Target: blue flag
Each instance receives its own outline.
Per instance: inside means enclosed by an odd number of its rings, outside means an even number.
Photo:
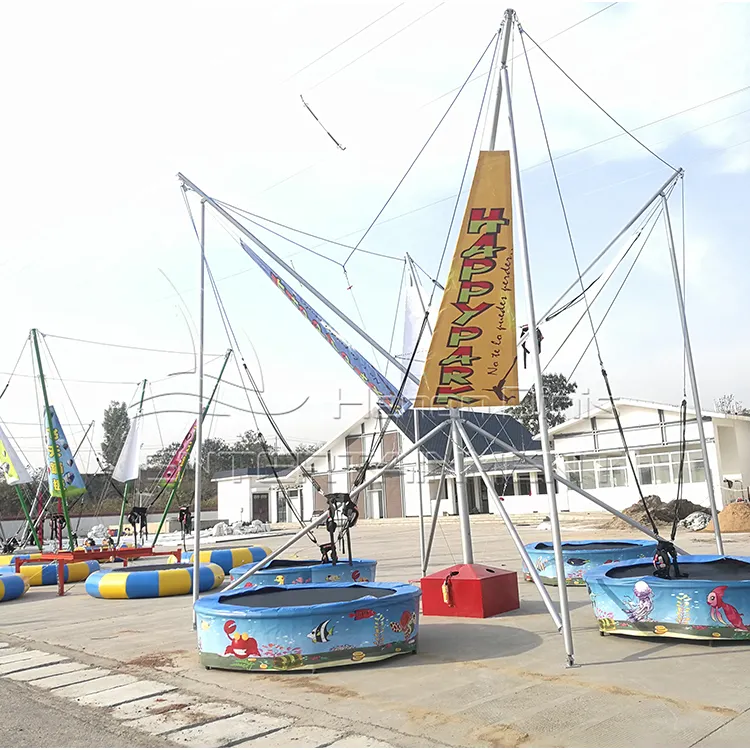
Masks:
[[[258,265],[287,297],[290,301],[321,335],[336,352],[375,394],[381,407],[395,416],[400,416],[411,407],[411,402],[402,396],[398,401],[398,405],[394,410],[399,390],[385,378],[374,366],[349,344],[307,303],[285,282],[249,247],[242,241],[240,241],[244,250]]]
[[[85,485],[76,465],[70,448],[53,406],[49,406],[49,421],[46,425],[48,451],[47,456],[48,473],[50,494],[53,497],[62,497],[62,487],[64,487],[66,499],[82,494],[86,491]],[[58,464],[62,473],[62,478],[58,472]]]

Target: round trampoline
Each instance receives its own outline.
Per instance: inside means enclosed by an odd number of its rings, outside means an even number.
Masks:
[[[620,540],[591,541],[587,540],[562,542],[562,549],[565,566],[566,586],[585,586],[584,574],[588,571],[603,565],[636,558],[652,558],[657,548],[657,542],[651,539],[645,540],[626,539]],[[545,585],[557,586],[557,574],[553,546],[552,542],[538,542],[524,546]],[[527,568],[524,564],[524,577],[527,582],[532,580]]]
[[[95,598],[112,599],[156,598],[192,593],[193,579],[193,565],[188,563],[166,564],[135,566],[123,569],[101,570],[88,578],[85,587],[87,593]],[[201,563],[199,582],[201,592],[214,589],[224,581],[224,574],[220,566],[210,563]]]
[[[40,564],[31,562],[21,566],[19,574],[27,580],[30,586],[56,585],[58,581],[58,566],[56,562]],[[99,563],[95,560],[66,563],[64,567],[64,583],[74,583],[86,580],[90,574],[100,569]],[[15,565],[11,566],[0,567],[0,573],[15,573]]]
[[[28,580],[19,574],[11,573],[0,574],[0,602],[8,601],[16,599],[22,596],[28,591],[29,585]]]
[[[225,574],[229,574],[232,569],[247,563],[256,563],[270,554],[270,549],[260,546],[253,546],[249,547],[208,549],[200,551],[200,563],[212,563],[220,566]],[[193,557],[193,551],[182,551],[181,562],[190,562]],[[168,562],[176,562],[176,558],[171,555]]]
[[[208,595],[195,603],[198,625],[198,644],[201,662],[205,667],[235,670],[285,671],[292,669],[316,669],[370,662],[417,651],[420,588],[400,583],[374,583],[360,584],[335,582],[324,584],[303,584],[284,586],[262,586]]]
[[[586,573],[585,578],[601,634],[618,633],[641,636],[657,636],[688,639],[750,640],[750,558],[712,555],[686,555],[678,558],[680,573],[688,575],[684,578],[663,579],[653,576],[653,564],[625,561],[600,567]]]
[[[324,563],[318,560],[277,559],[269,562],[268,566],[258,571],[243,583],[244,589],[259,585],[297,585],[307,583],[322,583],[341,582],[368,583],[375,580],[377,560],[356,559],[350,564],[348,560],[336,563]],[[254,563],[233,568],[230,572],[230,580],[236,580],[254,565]]]

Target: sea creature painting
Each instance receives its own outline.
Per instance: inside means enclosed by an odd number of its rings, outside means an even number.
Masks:
[[[731,626],[736,630],[748,631],[750,628],[743,623],[742,614],[732,605],[724,601],[723,597],[726,593],[728,587],[725,585],[714,588],[707,596],[707,603],[710,608],[710,613],[711,619],[725,625]]]
[[[273,659],[273,664],[276,669],[285,670],[292,669],[301,666],[304,661],[302,655],[292,653],[282,656],[278,656]]]
[[[691,619],[690,612],[691,612],[692,602],[691,597],[686,593],[679,593],[676,598],[676,621],[680,624],[689,624]]]
[[[282,585],[284,585],[285,581],[285,577],[282,575],[277,575],[274,580],[277,584]]]
[[[590,562],[589,560],[581,558],[567,558],[566,563],[570,565],[579,566],[584,565]]]
[[[403,612],[401,617],[398,623],[392,622],[390,624],[390,628],[395,632],[401,632],[404,636],[404,640],[409,640],[413,634],[416,624],[416,612],[407,610]]]
[[[536,559],[535,563],[535,567],[539,572],[544,571],[547,566],[547,560],[544,558],[540,557]]]
[[[338,575],[331,574],[327,575],[325,581],[330,582],[340,581],[341,577]]]
[[[334,628],[330,624],[330,620],[326,620],[314,628],[307,636],[314,643],[325,643],[329,641],[334,632]]]
[[[635,602],[628,597],[625,601],[626,606],[624,610],[630,622],[640,622],[649,619],[654,605],[653,599],[654,595],[652,590],[646,581],[641,580],[635,583],[633,590],[636,598]]]
[[[376,613],[371,609],[358,609],[353,612],[349,613],[349,617],[354,619],[356,621],[364,619],[368,619],[374,617]]]
[[[252,656],[260,656],[257,641],[246,633],[238,633],[235,620],[227,620],[224,625],[224,632],[230,639],[230,644],[225,648],[224,656],[230,655],[240,659],[246,659]]]

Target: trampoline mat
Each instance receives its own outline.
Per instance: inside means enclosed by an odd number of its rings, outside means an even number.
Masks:
[[[750,580],[750,563],[727,558],[711,562],[691,563],[679,563],[680,572],[688,574],[689,579],[716,581],[733,581]],[[610,578],[624,578],[652,576],[654,569],[652,563],[642,563],[615,568],[607,572],[606,576]]]
[[[162,563],[164,564],[144,565],[133,565],[117,570],[123,572],[132,572],[155,571],[169,570],[186,569],[193,569],[193,563]]]
[[[599,542],[573,543],[562,543],[562,549],[572,551],[607,549],[613,549],[630,548],[640,546],[634,543],[622,542],[610,542],[603,541]],[[553,544],[541,542],[534,547],[539,550],[553,549]]]
[[[323,564],[320,560],[296,560],[280,559],[278,558],[273,560],[258,571],[261,572],[268,569],[281,568],[304,567],[317,566]],[[339,565],[344,565],[344,563],[340,563]]]
[[[379,598],[394,594],[396,590],[384,588],[353,585],[344,587],[332,587],[324,586],[309,588],[301,588],[297,587],[286,589],[271,587],[262,591],[250,592],[237,596],[224,596],[219,598],[219,603],[243,606],[250,608],[269,608],[299,606],[307,606],[358,600],[364,597],[371,596]]]

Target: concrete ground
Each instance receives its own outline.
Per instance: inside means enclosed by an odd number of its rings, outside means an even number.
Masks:
[[[481,746],[486,747],[559,746],[608,747],[745,747],[750,736],[750,694],[745,687],[750,666],[750,645],[599,635],[585,588],[569,589],[577,666],[566,670],[563,643],[532,584],[520,583],[522,607],[515,612],[483,621],[425,617],[420,622],[419,653],[374,664],[309,673],[242,673],[203,669],[198,663],[188,598],[118,601],[95,600],[85,594],[83,584],[73,585],[62,599],[50,587],[33,589],[21,600],[1,604],[0,635],[18,655],[35,649],[43,654],[28,657],[30,666],[45,664],[60,655],[108,674],[96,689],[77,686],[78,701],[122,704],[113,711],[135,729],[151,730],[137,718],[153,708],[143,694],[178,689],[188,705],[195,701],[220,705],[205,725],[158,735],[160,741],[191,746],[231,745],[365,747]],[[361,522],[353,533],[356,556],[378,558],[378,579],[407,581],[419,578],[418,527],[416,520]],[[491,516],[472,519],[475,561],[521,571],[520,561],[501,521]],[[430,569],[434,571],[460,560],[461,550],[457,519],[441,520]],[[690,552],[708,553],[714,550],[711,534],[682,534],[677,541]],[[628,533],[563,528],[565,539],[628,537]],[[727,553],[750,555],[750,535],[726,535]],[[549,532],[520,528],[525,543],[549,538]],[[314,549],[304,540],[291,551],[307,558]],[[27,673],[19,669],[6,676],[0,654],[0,681]],[[14,737],[14,745],[41,744]],[[114,688],[118,678],[135,684]]]

